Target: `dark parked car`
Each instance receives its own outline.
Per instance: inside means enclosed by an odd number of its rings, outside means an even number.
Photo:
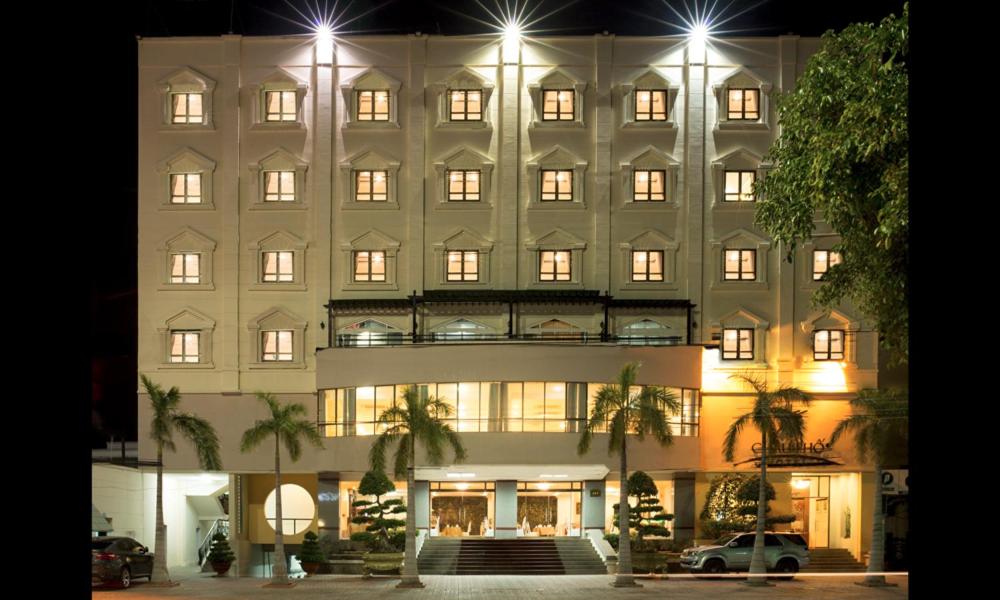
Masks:
[[[134,578],[139,577],[151,578],[153,555],[147,548],[132,538],[122,537],[92,537],[92,584],[98,584],[115,583],[124,588],[128,588]]]
[[[755,532],[723,536],[713,544],[685,549],[680,560],[680,566],[693,572],[714,573],[723,573],[727,571],[744,571],[749,568],[755,537]],[[795,573],[809,564],[809,552],[804,540],[799,534],[765,532],[764,555],[767,570],[785,573]]]

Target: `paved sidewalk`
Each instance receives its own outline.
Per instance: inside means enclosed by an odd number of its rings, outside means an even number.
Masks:
[[[248,578],[217,578],[210,574],[199,573],[183,579],[171,573],[182,585],[170,588],[153,588],[143,581],[135,582],[130,590],[93,589],[93,600],[173,598],[184,599],[247,600],[269,598],[287,598],[291,600],[376,600],[380,599],[475,600],[500,599],[579,600],[583,598],[598,598],[602,600],[647,598],[696,599],[718,598],[733,594],[740,600],[788,598],[806,598],[810,600],[903,599],[908,598],[908,577],[889,577],[898,587],[872,589],[855,585],[859,577],[798,578],[794,581],[776,582],[775,587],[751,588],[732,580],[641,580],[642,589],[621,589],[610,587],[611,576],[597,575],[561,576],[421,576],[425,589],[396,590],[397,578],[378,578],[366,580],[354,575],[323,575],[299,581],[292,589],[264,589],[265,580]]]

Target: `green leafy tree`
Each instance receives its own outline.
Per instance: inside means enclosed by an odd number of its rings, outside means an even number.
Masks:
[[[777,94],[776,106],[781,132],[767,154],[776,166],[754,188],[759,198],[754,222],[787,249],[789,262],[797,243],[811,239],[819,215],[842,239],[833,249],[840,252],[844,262],[829,269],[824,278],[825,283],[813,296],[814,305],[832,308],[848,297],[876,323],[882,347],[890,352],[890,364],[908,361],[908,78],[908,4],[904,5],[901,18],[891,15],[878,24],[852,24],[839,33],[825,32],[821,49],[810,58],[793,91]]]
[[[212,538],[213,540],[207,560],[210,563],[231,563],[235,558],[227,538],[225,534],[220,531],[216,531]]]
[[[323,448],[322,439],[314,421],[303,417],[308,413],[302,404],[296,403],[281,405],[273,394],[258,391],[255,396],[265,404],[269,412],[268,418],[256,421],[253,427],[244,432],[241,442],[241,452],[246,453],[254,450],[270,437],[274,437],[275,498],[275,561],[271,582],[280,586],[288,583],[288,577],[283,535],[283,522],[281,484],[280,449],[283,444],[292,462],[296,462],[301,456],[303,439],[319,448]]]
[[[299,560],[304,563],[324,562],[325,556],[318,540],[319,539],[316,533],[309,531],[304,536],[299,555]]]
[[[723,450],[726,461],[733,461],[739,437],[747,427],[754,427],[761,434],[760,480],[765,485],[757,485],[758,496],[755,541],[749,569],[748,585],[766,585],[766,565],[764,559],[764,535],[766,522],[767,498],[766,491],[768,487],[766,475],[768,442],[796,445],[803,443],[805,428],[805,410],[795,408],[795,403],[809,404],[811,396],[798,388],[782,386],[775,390],[770,390],[764,380],[748,374],[731,376],[748,384],[755,392],[754,404],[750,411],[739,416],[726,432]]]
[[[635,498],[635,506],[629,506],[629,526],[631,530],[636,532],[635,550],[640,551],[650,550],[645,545],[644,536],[670,537],[670,530],[663,524],[674,519],[674,515],[665,513],[658,497],[658,491],[652,478],[646,473],[642,471],[636,471],[628,478],[628,498]],[[613,507],[615,521],[619,519],[619,503],[615,503]]]
[[[364,532],[356,532],[351,535],[351,540],[365,542],[372,552],[398,552],[404,549],[392,543],[397,539],[396,533],[405,528],[406,521],[392,516],[406,513],[406,508],[402,499],[394,498],[383,500],[381,497],[396,490],[395,485],[382,471],[369,471],[363,476],[358,489],[359,495],[375,497],[372,501],[361,499],[352,504],[359,509],[359,514],[352,519],[353,523],[367,526]]]
[[[713,479],[706,495],[706,501],[699,516],[701,529],[707,537],[716,538],[729,533],[748,532],[755,529],[759,500],[759,474],[727,473]],[[770,503],[776,496],[773,485],[767,481],[765,492],[766,503],[765,510],[765,528],[770,528],[775,524],[791,522],[795,519],[794,515],[771,515]]]
[[[619,373],[617,383],[602,386],[597,392],[593,409],[578,444],[577,453],[581,455],[588,453],[594,433],[608,431],[608,455],[617,452],[620,457],[620,498],[627,498],[629,493],[627,461],[627,434],[634,434],[641,442],[648,433],[664,448],[674,443],[668,419],[679,412],[680,404],[675,395],[666,388],[655,386],[636,386],[636,379],[640,363],[628,363]],[[619,511],[618,530],[627,534],[620,536],[618,552],[618,572],[612,585],[616,587],[638,587],[632,573],[631,546],[629,534],[629,508],[627,500]]]
[[[214,429],[208,421],[188,413],[181,412],[178,407],[181,398],[179,390],[175,385],[165,392],[161,386],[153,382],[142,374],[141,380],[151,401],[153,417],[151,424],[151,437],[157,448],[156,465],[156,489],[155,510],[156,516],[153,566],[150,581],[170,584],[170,577],[166,566],[167,548],[166,526],[163,516],[163,450],[177,451],[173,439],[173,432],[178,431],[194,445],[197,452],[199,464],[203,470],[217,471],[222,469],[218,437]]]
[[[868,566],[868,573],[882,572],[884,568],[884,519],[882,495],[882,468],[888,464],[904,464],[906,459],[908,436],[908,397],[905,391],[865,389],[850,401],[854,413],[839,422],[829,439],[832,445],[849,433],[853,434],[855,450],[858,458],[861,462],[873,461],[875,469],[875,487],[870,558]],[[884,576],[867,574],[864,584],[872,586],[887,585]]]
[[[456,463],[466,459],[466,451],[458,435],[444,420],[452,414],[452,408],[442,400],[422,393],[418,387],[413,385],[405,387],[401,400],[378,416],[378,423],[386,427],[371,448],[369,457],[372,471],[385,472],[385,453],[392,444],[397,443],[394,459],[394,476],[407,478],[407,506],[414,506],[416,447],[418,442],[423,445],[428,463],[439,466],[444,460],[444,449],[446,445],[451,447]],[[423,587],[417,571],[415,517],[412,511],[406,511],[405,552],[401,581],[397,588]]]

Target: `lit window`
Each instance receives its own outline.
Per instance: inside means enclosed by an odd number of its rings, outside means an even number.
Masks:
[[[813,280],[816,281],[822,280],[829,268],[842,263],[842,258],[840,252],[825,250],[813,250]]]
[[[265,103],[266,109],[265,116],[265,120],[269,122],[288,121],[295,121],[297,116],[296,105],[296,91],[267,91],[265,94]]]
[[[375,91],[359,91],[357,99],[358,121],[389,121],[389,90],[377,90]]]
[[[171,332],[171,340],[170,363],[197,363],[200,361],[199,354],[199,345],[200,333],[196,332],[179,331],[175,332]]]
[[[633,201],[665,201],[665,188],[664,184],[666,172],[662,170],[637,170],[634,172]]]
[[[293,282],[293,259],[294,253],[290,251],[271,251],[263,253],[263,282]]]
[[[388,178],[388,171],[356,171],[356,195],[355,200],[360,202],[365,201],[380,202],[384,202],[388,200],[387,184]]]
[[[449,104],[449,112],[450,120],[455,121],[482,121],[482,90],[452,90],[448,92]]]
[[[539,277],[541,281],[571,281],[571,251],[567,250],[560,250],[558,251],[541,251],[539,255],[540,264],[539,273]]]
[[[729,202],[754,202],[753,187],[756,178],[756,171],[726,171],[725,173],[725,182],[724,201]]]
[[[199,204],[202,202],[201,173],[170,174],[171,200],[171,204]]]
[[[753,360],[753,329],[741,329],[723,329],[722,342],[722,358],[725,360]]]
[[[730,88],[728,91],[728,120],[757,120],[760,118],[759,109],[759,95],[760,91],[757,89],[736,89]]]
[[[448,196],[449,201],[480,201],[480,171],[471,170],[469,171],[448,171],[447,174],[449,189]]]
[[[724,280],[756,280],[756,275],[755,264],[756,250],[725,250]]]
[[[449,251],[447,254],[447,281],[478,281],[478,251]]]
[[[667,118],[667,90],[638,90],[636,92],[635,121],[665,121]]]
[[[541,170],[541,201],[573,201],[572,181],[573,177],[573,172],[568,170]]]
[[[844,330],[818,330],[814,332],[814,359],[818,361],[825,360],[844,360],[844,338],[845,334]]]
[[[295,171],[267,171],[264,173],[265,183],[265,189],[264,202],[291,202],[295,200]]]
[[[204,118],[203,107],[203,95],[200,93],[176,93],[172,95],[172,123],[176,124],[197,123],[203,123]]]
[[[293,361],[293,331],[289,330],[278,330],[276,331],[263,331],[262,358],[263,361]]]
[[[574,119],[574,90],[570,89],[568,90],[545,90],[543,93],[543,121],[568,121]]]
[[[663,281],[663,251],[632,251],[632,281],[640,282],[651,281]]]
[[[194,253],[180,253],[171,255],[171,277],[170,282],[177,284],[196,284],[200,283],[200,254]]]
[[[385,251],[358,251],[354,253],[354,280],[361,282],[369,281],[374,282],[382,282],[386,281],[385,259]]]

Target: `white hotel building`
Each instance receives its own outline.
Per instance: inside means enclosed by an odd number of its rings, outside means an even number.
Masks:
[[[773,510],[800,517],[790,528],[808,535],[811,547],[844,547],[859,559],[868,548],[872,468],[855,460],[849,441],[829,450],[811,443],[828,437],[853,392],[877,383],[876,337],[850,306],[824,314],[809,305],[837,239],[821,222],[813,242],[795,250],[793,261],[753,223],[755,205],[749,187],[770,168],[762,158],[779,133],[772,97],[790,89],[820,40],[793,36],[731,39],[706,47],[687,40],[609,35],[507,39],[416,35],[348,36],[318,43],[312,36],[147,38],[139,41],[139,370],[160,384],[181,388],[182,408],[212,420],[221,438],[225,475],[199,475],[194,449],[182,441],[164,459],[168,474],[201,482],[185,503],[182,482],[167,513],[171,564],[192,563],[208,525],[200,500],[229,491],[229,520],[242,574],[258,574],[273,536],[263,506],[274,485],[272,452],[239,453],[239,436],[266,412],[253,393],[259,389],[305,405],[325,436],[325,450],[307,448],[298,463],[282,457],[285,482],[305,489],[305,501],[285,507],[287,543],[297,544],[306,530],[346,540],[354,491],[364,471],[377,417],[405,384],[420,384],[457,407],[453,422],[469,452],[465,465],[417,465],[417,527],[431,535],[457,527],[472,536],[599,536],[612,529],[610,505],[618,501],[618,457],[608,455],[602,433],[584,457],[575,452],[591,396],[629,361],[641,361],[640,383],[670,386],[682,400],[671,447],[631,442],[629,468],[648,472],[656,481],[676,539],[701,538],[698,519],[710,481],[718,473],[753,470],[752,434],[746,436],[735,465],[722,460],[722,436],[736,414],[747,411],[752,397],[728,376],[746,369],[816,394],[808,419],[808,455],[768,471],[778,495]],[[140,460],[154,459],[148,397],[138,393]],[[153,544],[149,514],[131,530],[144,543]]]

